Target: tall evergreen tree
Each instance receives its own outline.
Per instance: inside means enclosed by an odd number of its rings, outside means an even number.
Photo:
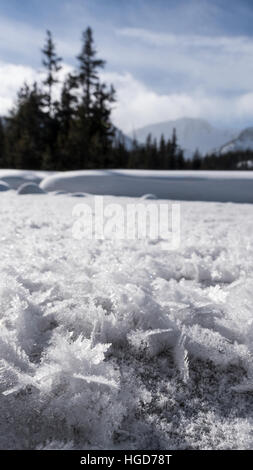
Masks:
[[[5,133],[3,123],[1,117],[0,120],[0,167],[4,167],[5,165]]]
[[[47,35],[46,42],[42,50],[43,58],[42,62],[45,67],[47,71],[47,75],[43,83],[47,88],[47,92],[45,95],[45,103],[48,110],[49,115],[52,116],[53,110],[53,86],[58,83],[57,73],[61,70],[62,66],[61,65],[62,58],[57,55],[56,50],[55,44],[54,44],[51,32],[47,29]]]
[[[43,84],[47,86],[47,92],[45,95],[45,101],[48,108],[49,115],[51,116],[53,111],[53,86],[59,81],[57,77],[57,73],[61,70],[62,66],[61,67],[62,58],[57,56],[56,50],[51,31],[47,30],[46,42],[42,50],[43,57],[42,62],[45,67],[47,71],[47,75],[43,83]]]
[[[43,84],[46,88],[44,95],[44,103],[45,127],[44,134],[46,147],[43,156],[43,165],[47,170],[58,168],[58,163],[56,160],[56,152],[57,138],[59,130],[59,123],[56,116],[59,105],[57,101],[53,99],[54,91],[54,86],[59,82],[58,73],[62,69],[61,63],[62,59],[57,55],[55,43],[54,43],[51,32],[48,29],[47,33],[46,42],[42,51],[43,57],[42,62],[46,69],[47,74]]]
[[[89,118],[92,111],[92,97],[96,87],[99,81],[98,71],[105,66],[105,61],[101,59],[96,58],[97,51],[94,46],[93,31],[89,26],[83,33],[82,38],[82,48],[80,53],[77,57],[79,64],[78,80],[82,88],[83,93],[82,98],[84,108],[85,116]]]
[[[56,116],[58,125],[57,142],[56,147],[55,164],[57,169],[62,170],[66,169],[79,168],[77,157],[78,153],[76,148],[74,131],[75,125],[75,117],[77,109],[77,104],[78,100],[75,92],[78,86],[76,77],[70,73],[64,81],[61,92],[60,100]]]
[[[100,144],[100,151],[103,156],[104,154],[104,165],[107,166],[110,164],[109,153],[111,153],[114,135],[115,131],[111,121],[111,106],[115,101],[115,90],[113,86],[109,88],[103,83],[97,83],[94,94],[95,102],[94,100],[93,115],[93,124],[92,135],[96,137]]]
[[[111,164],[108,160],[108,151],[112,145],[113,127],[110,120],[111,106],[115,99],[115,92],[113,88],[108,89],[99,79],[99,70],[105,66],[105,61],[101,59],[97,58],[97,53],[95,48],[92,29],[88,27],[81,37],[83,42],[81,52],[78,57],[79,67],[77,77],[78,83],[81,89],[81,97],[77,112],[77,117],[75,129],[76,137],[79,141],[78,145],[80,166],[89,168],[94,166],[94,164],[101,166]]]

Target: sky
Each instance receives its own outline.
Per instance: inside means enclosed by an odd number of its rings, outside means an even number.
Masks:
[[[226,128],[242,128],[253,125],[253,0],[42,0],[0,0],[0,115],[5,115],[13,105],[17,91],[25,80],[31,82],[42,78],[41,51],[45,38],[46,28],[52,31],[59,55],[64,58],[64,72],[76,66],[76,58],[81,46],[81,33],[88,25],[93,28],[98,56],[108,62],[100,77],[109,84],[113,83],[117,92],[117,101],[112,114],[114,122],[125,132],[131,134],[135,129],[153,123],[185,117],[205,118],[214,125]]]

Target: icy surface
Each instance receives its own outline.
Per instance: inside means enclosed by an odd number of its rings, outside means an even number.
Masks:
[[[62,195],[27,195],[20,197],[13,190],[0,194],[0,238],[1,244],[0,273],[0,449],[106,449],[111,448],[144,449],[245,449],[253,448],[253,364],[252,360],[253,320],[252,302],[253,298],[253,205],[192,202],[181,202],[182,231],[180,248],[176,251],[163,251],[159,240],[75,240],[72,235],[73,218],[72,211],[75,204],[94,204],[93,196],[80,200]],[[112,197],[104,202],[125,204],[134,200]],[[142,204],[158,204],[158,200],[141,200]]]

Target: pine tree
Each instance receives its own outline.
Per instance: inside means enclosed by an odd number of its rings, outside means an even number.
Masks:
[[[97,51],[94,46],[94,42],[92,29],[89,27],[83,32],[82,39],[83,42],[81,52],[77,58],[79,62],[79,68],[78,79],[83,91],[83,102],[85,117],[89,117],[92,112],[92,97],[99,80],[98,74],[98,70],[105,66],[105,61],[101,59],[96,58]]]
[[[48,29],[45,46],[42,50],[43,57],[42,62],[45,67],[46,67],[47,75],[43,83],[46,88],[44,95],[44,106],[43,106],[45,117],[45,130],[44,134],[45,140],[45,150],[43,153],[43,160],[42,164],[44,168],[48,170],[57,168],[56,153],[57,138],[59,130],[59,124],[56,118],[57,111],[59,106],[58,102],[53,100],[54,91],[53,87],[59,82],[57,74],[61,69],[61,63],[62,59],[57,56],[55,44],[53,40],[51,32]]]
[[[78,86],[76,77],[70,73],[65,80],[62,87],[59,105],[57,111],[56,117],[58,124],[58,129],[55,156],[55,168],[59,170],[67,170],[79,168],[79,163],[77,159],[78,151],[77,153],[75,142],[75,136],[74,132],[75,128],[75,118],[77,110],[77,104],[78,100],[75,92]]]
[[[112,166],[117,166],[117,168],[126,168],[128,165],[129,158],[130,156],[128,151],[126,147],[125,138],[123,134],[119,132],[117,136],[114,140],[114,144],[112,150],[113,160],[113,164],[115,161],[115,165]]]
[[[0,117],[0,168],[5,166],[5,132],[2,120]]]
[[[159,164],[159,169],[165,169],[166,167],[166,145],[164,137],[164,135],[162,134],[160,139],[159,148],[158,156]]]
[[[197,148],[193,156],[192,161],[192,169],[197,170],[199,170],[201,166],[201,155],[198,149]]]
[[[81,99],[77,110],[76,131],[76,136],[79,141],[78,145],[79,149],[79,164],[87,168],[91,168],[95,165],[100,166],[110,166],[111,164],[108,151],[112,148],[113,127],[110,120],[111,110],[112,103],[115,101],[115,91],[113,87],[108,89],[105,84],[101,83],[99,77],[99,70],[105,66],[105,61],[96,57],[97,52],[94,46],[93,33],[89,26],[82,36],[83,43],[81,52],[78,57],[79,67],[77,78],[78,83],[81,89]]]
[[[34,169],[41,169],[42,160],[42,156],[45,149],[45,116],[43,112],[43,94],[35,81],[31,88],[26,84],[22,87],[18,94],[17,103],[7,120],[6,129],[6,154],[7,164],[15,168]]]
[[[177,148],[178,148],[177,139],[176,129],[174,127],[173,129],[172,138],[171,142],[172,148],[172,152],[174,157],[176,156]]]
[[[42,50],[43,56],[42,64],[46,67],[47,75],[43,83],[49,89],[45,95],[45,104],[48,110],[49,115],[52,116],[53,110],[53,86],[58,83],[57,73],[61,70],[62,66],[61,65],[62,58],[57,56],[55,44],[54,44],[51,32],[47,29],[47,36],[45,45]]]
[[[113,125],[110,118],[111,114],[111,106],[115,101],[115,90],[113,86],[108,89],[104,83],[97,83],[94,95],[95,98],[93,110],[93,122],[92,135],[96,137],[99,141],[100,145],[100,153],[105,157],[104,166],[106,167],[110,165],[109,154],[112,150],[113,138],[115,133]]]
[[[78,100],[76,94],[73,92],[78,88],[77,81],[76,77],[70,73],[66,78],[63,84],[59,106],[58,110],[57,117],[61,124],[61,128],[66,136],[68,134],[70,129],[71,123],[75,115],[77,108],[77,104]]]
[[[182,149],[180,148],[177,149],[176,162],[176,168],[180,170],[184,169],[185,168],[185,164],[184,153]]]

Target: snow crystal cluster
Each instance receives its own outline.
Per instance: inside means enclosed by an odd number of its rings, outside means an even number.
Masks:
[[[252,449],[253,399],[253,263],[253,205],[190,202],[181,202],[181,244],[176,251],[163,251],[159,240],[75,240],[72,235],[72,210],[77,201],[63,194],[20,197],[10,190],[0,195],[1,236],[0,279],[0,449]],[[122,198],[106,198],[124,205],[130,200]],[[87,195],[84,203],[92,202],[93,197]],[[159,203],[143,199],[142,204]]]

